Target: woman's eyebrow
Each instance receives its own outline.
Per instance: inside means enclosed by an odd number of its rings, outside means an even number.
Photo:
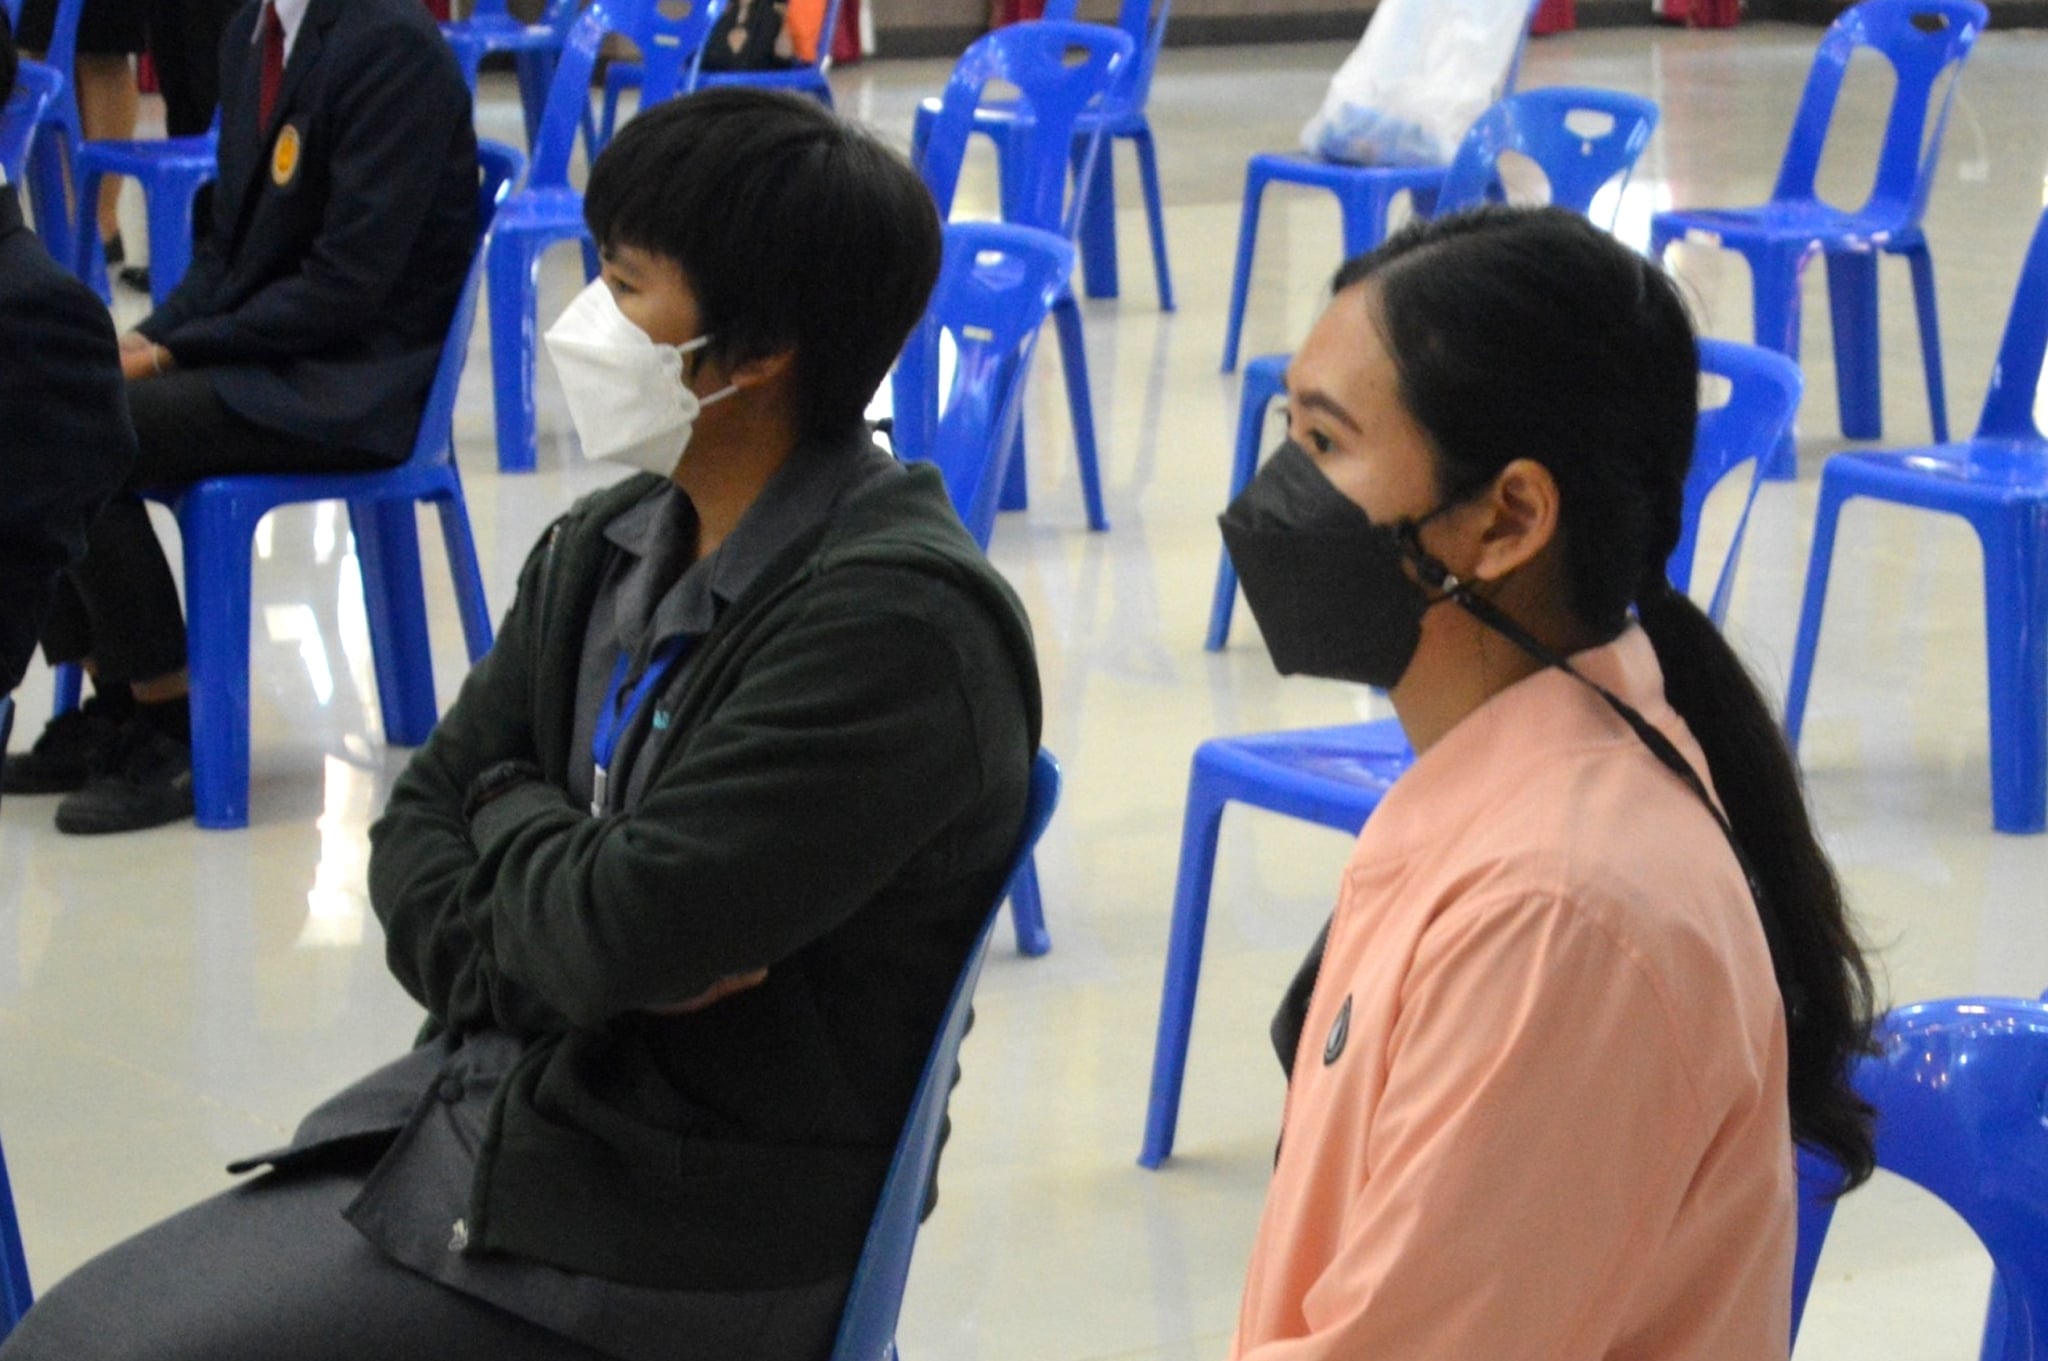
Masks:
[[[1291,404],[1304,409],[1323,412],[1354,433],[1361,432],[1361,427],[1348,411],[1327,394],[1320,390],[1312,388],[1304,391],[1289,390],[1288,399]]]

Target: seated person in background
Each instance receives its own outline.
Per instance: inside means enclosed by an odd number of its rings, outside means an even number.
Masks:
[[[44,623],[57,574],[84,552],[84,528],[128,473],[135,458],[135,443],[122,396],[114,332],[106,310],[87,288],[53,262],[35,235],[25,226],[17,192],[0,174],[0,432],[0,614],[0,697],[17,687]],[[5,15],[0,12],[0,108],[6,105],[14,90],[19,57]]]
[[[221,46],[223,107],[214,226],[176,292],[120,344],[139,456],[125,494],[109,504],[89,531],[87,557],[66,575],[42,643],[51,663],[84,662],[94,679],[94,700],[48,726],[32,751],[7,760],[6,793],[69,793],[56,812],[60,831],[119,832],[179,820],[193,813],[185,630],[174,581],[136,490],[232,473],[364,470],[395,465],[406,458],[476,238],[477,163],[469,97],[456,62],[419,0],[262,0],[239,13]]]
[[[1489,210],[1415,224],[1337,273],[1333,299],[1288,368],[1290,437],[1222,518],[1225,541],[1278,667],[1386,688],[1417,757],[1366,824],[1344,874],[1333,919],[1273,1031],[1291,1075],[1280,1147],[1249,1269],[1233,1356],[1241,1361],[1461,1361],[1496,1358],[1782,1361],[1788,1352],[1796,1208],[1794,1141],[1825,1151],[1860,1181],[1873,1167],[1871,1113],[1850,1084],[1849,1067],[1870,1045],[1871,983],[1834,875],[1814,835],[1790,751],[1758,688],[1710,620],[1666,580],[1666,564],[1681,535],[1700,381],[1693,327],[1671,278],[1577,214],[1551,208]]]
[[[497,641],[398,783],[373,833],[368,885],[396,977],[429,1013],[422,1045],[314,1111],[265,1175],[115,1247],[48,1293],[0,1350],[3,1361],[31,1358],[587,1358],[815,1361],[826,1356],[896,1142],[950,991],[1003,885],[1021,827],[1040,715],[1034,653],[1022,608],[961,527],[934,468],[901,465],[872,446],[861,414],[926,303],[940,263],[940,223],[915,172],[874,138],[801,96],[731,87],[664,104],[627,124],[592,171],[585,209],[605,267],[548,335],[585,453],[645,469],[574,506],[534,547]]]

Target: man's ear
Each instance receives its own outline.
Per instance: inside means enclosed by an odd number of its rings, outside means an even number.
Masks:
[[[743,391],[757,387],[776,384],[789,378],[794,373],[796,352],[792,347],[739,362],[730,368],[726,381]]]
[[[1501,579],[1530,562],[1557,538],[1561,500],[1555,479],[1544,465],[1527,458],[1512,461],[1497,475],[1489,489],[1471,503],[1468,513],[1472,518],[1462,528],[1476,538],[1468,577],[1482,582]]]

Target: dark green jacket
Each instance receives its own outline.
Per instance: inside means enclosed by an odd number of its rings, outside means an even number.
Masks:
[[[809,1283],[851,1270],[949,989],[1001,886],[1025,806],[1041,706],[1029,627],[1018,601],[959,526],[937,473],[922,466],[872,482],[779,557],[721,617],[665,700],[672,725],[639,759],[659,763],[632,813],[594,818],[564,792],[570,752],[579,650],[610,547],[604,525],[662,484],[643,474],[585,499],[535,549],[496,644],[401,779],[372,835],[370,887],[395,976],[447,1031],[508,1030],[529,1038],[522,1060],[499,1091],[478,1159],[468,1221],[470,1251],[500,1252],[635,1285],[739,1290]],[[508,758],[535,761],[545,773],[463,818],[464,796],[476,774]],[[767,982],[694,1015],[656,1018],[645,1009],[685,1001],[722,978],[766,965]]]

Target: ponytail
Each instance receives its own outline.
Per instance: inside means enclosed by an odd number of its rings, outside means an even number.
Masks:
[[[1871,1110],[1846,1079],[1852,1063],[1871,1048],[1874,990],[1836,878],[1815,834],[1791,752],[1756,683],[1709,618],[1687,596],[1668,587],[1643,593],[1636,616],[1658,655],[1667,700],[1683,719],[1706,756],[1707,772],[1752,876],[1784,1003],[1789,1049],[1788,1093],[1794,1139],[1831,1157],[1847,1174],[1844,1191],[1866,1181],[1875,1165]]]
[[[1543,463],[1558,484],[1569,606],[1594,636],[1617,636],[1633,612],[1658,654],[1668,699],[1703,749],[1710,777],[1757,890],[1757,907],[1783,998],[1789,1049],[1788,1102],[1794,1139],[1831,1156],[1858,1185],[1874,1168],[1873,1113],[1852,1088],[1852,1065],[1871,1048],[1873,988],[1835,876],[1815,836],[1792,755],[1756,684],[1711,622],[1664,578],[1664,564],[1679,540],[1698,406],[1698,350],[1682,298],[1663,271],[1570,211],[1495,207],[1412,224],[1375,251],[1347,263],[1335,278],[1338,292],[1370,281],[1375,318],[1399,373],[1403,405],[1432,440],[1440,491],[1482,486],[1518,457]]]

